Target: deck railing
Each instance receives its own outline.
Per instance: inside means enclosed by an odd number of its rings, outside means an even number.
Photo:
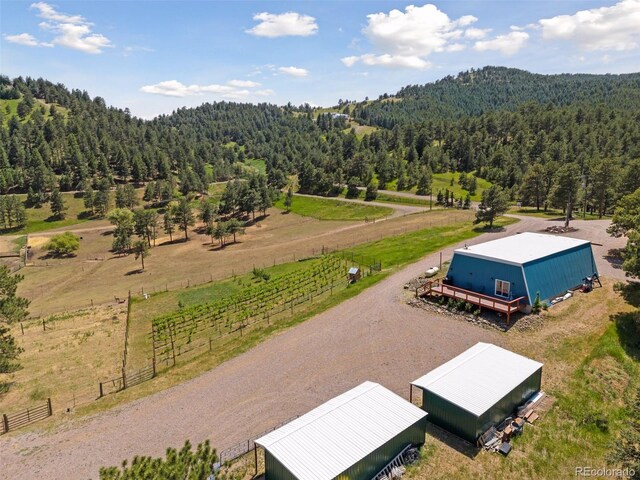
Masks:
[[[434,281],[428,281],[420,287],[416,288],[416,296],[428,296],[434,293],[448,297],[461,300],[476,305],[481,308],[485,307],[498,312],[506,313],[507,317],[507,323],[510,323],[510,314],[522,310],[524,306],[524,296],[511,300],[505,300],[475,292],[451,285],[442,284],[439,279]]]

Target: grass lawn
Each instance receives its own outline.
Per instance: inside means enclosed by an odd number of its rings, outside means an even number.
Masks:
[[[520,207],[514,206],[510,208],[509,213],[548,219],[564,219],[565,215],[561,210],[549,209],[546,212],[542,210],[538,211],[535,207]],[[598,214],[593,214],[587,213],[586,217],[580,212],[574,211],[573,216],[574,219],[596,220],[601,219]],[[606,216],[602,218],[606,218]]]
[[[464,222],[453,228],[449,226],[434,227],[380,240],[355,247],[347,250],[351,253],[372,257],[382,262],[383,269],[400,267],[418,260],[427,254],[442,249],[448,245],[460,242],[473,237],[485,231],[482,227],[473,227],[472,222]],[[503,217],[494,222],[494,227],[499,228],[517,222],[518,219]]]
[[[41,208],[27,208],[27,226],[18,230],[0,230],[0,234],[23,234],[40,232],[56,228],[69,226],[85,222],[91,220],[84,207],[84,202],[82,198],[75,198],[73,193],[61,193],[67,208],[65,219],[59,220],[53,218],[49,203],[45,203]],[[26,194],[19,194],[18,196],[22,201],[26,200]]]
[[[310,197],[298,195],[294,195],[291,211],[299,215],[312,217],[321,220],[354,220],[377,219],[391,215],[394,209],[384,207],[365,205],[337,200]],[[284,210],[284,195],[276,202],[275,207],[279,208]]]

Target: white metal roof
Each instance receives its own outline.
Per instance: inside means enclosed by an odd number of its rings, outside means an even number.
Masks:
[[[427,413],[377,383],[365,382],[360,385],[330,400],[284,426],[256,440],[255,443],[265,448],[275,457],[299,480],[326,480],[333,479],[363,458],[427,415]]]
[[[458,254],[499,261],[516,265],[521,265],[578,246],[591,243],[589,241],[561,236],[528,232],[502,238],[479,244],[457,249],[453,252]]]
[[[543,364],[494,345],[480,342],[451,360],[416,380],[411,384],[432,392],[471,413],[478,416],[485,412],[541,367]]]

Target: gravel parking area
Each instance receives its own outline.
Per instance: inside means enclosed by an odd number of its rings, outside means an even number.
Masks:
[[[188,438],[195,444],[208,438],[214,446],[223,449],[249,438],[292,416],[302,414],[330,398],[366,380],[376,381],[407,398],[409,382],[479,341],[502,344],[504,339],[500,333],[405,305],[403,285],[422,271],[438,262],[439,254],[434,254],[402,270],[353,298],[295,327],[268,340],[249,351],[198,377],[170,389],[90,417],[70,420],[46,432],[18,432],[0,437],[1,478],[21,479],[44,478],[54,479],[97,478],[99,466],[117,465],[135,455],[162,456],[168,446],[180,447]],[[604,258],[609,249],[624,245],[624,239],[612,239],[604,232],[607,222],[593,221],[585,222],[575,221],[578,231],[570,235],[602,244],[594,247],[601,275],[624,278],[622,271],[610,265]],[[539,231],[549,224],[548,220],[524,216],[521,222],[510,226],[501,232],[484,234],[468,242],[472,244],[522,231]],[[443,252],[445,260],[451,257],[451,248]]]

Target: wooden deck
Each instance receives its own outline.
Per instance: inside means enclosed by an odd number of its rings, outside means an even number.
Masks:
[[[507,324],[510,323],[510,318],[511,314],[520,311],[525,307],[524,302],[525,297],[521,297],[511,300],[506,300],[481,294],[450,285],[444,285],[439,280],[434,281],[427,281],[423,286],[416,289],[416,296],[425,297],[434,295],[438,295],[464,301],[478,306],[480,309],[485,308],[507,315]]]

